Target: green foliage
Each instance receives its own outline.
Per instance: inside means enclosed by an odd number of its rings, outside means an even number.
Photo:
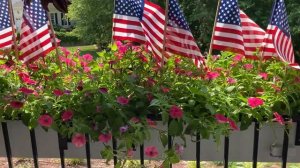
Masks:
[[[57,38],[61,40],[62,45],[77,45],[81,43],[81,41],[77,35],[71,32],[59,31],[54,32],[56,33]]]
[[[76,27],[75,25],[74,33],[80,37],[80,39],[90,44],[96,44],[101,47],[106,46],[111,40],[112,19],[113,7],[113,0],[74,0],[70,6],[69,9],[68,17],[76,22]]]

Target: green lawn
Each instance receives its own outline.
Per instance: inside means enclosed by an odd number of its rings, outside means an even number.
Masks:
[[[95,57],[97,57],[97,52],[99,52],[96,46],[94,45],[86,45],[84,46],[67,46],[66,48],[72,52],[74,52],[79,48],[81,50],[80,55],[83,55],[88,53],[94,56]]]

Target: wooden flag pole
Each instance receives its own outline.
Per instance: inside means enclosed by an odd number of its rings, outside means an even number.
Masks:
[[[114,35],[113,31],[114,25],[115,23],[113,21],[112,26],[112,33],[111,42],[112,46],[114,42],[113,33]],[[114,0],[114,4],[113,9],[115,13],[116,8],[115,10],[116,6],[116,0]]]
[[[211,38],[210,46],[208,56],[209,58],[211,56],[212,52],[213,48],[212,50],[213,42],[213,38],[215,33],[215,29],[216,25],[219,12],[220,4],[221,0],[218,0],[218,3],[215,17],[213,30]]]
[[[59,54],[58,45],[56,39],[56,37],[53,25],[51,21],[51,17],[49,12],[47,11],[46,10],[49,24],[52,34],[52,38],[53,42],[56,52],[57,62],[62,73],[62,65],[59,58]]]
[[[167,26],[169,18],[168,16],[169,10],[169,0],[166,0],[165,15],[165,21],[163,39],[162,58],[161,65],[162,69],[163,69],[165,57],[166,51],[166,40],[167,30]]]
[[[12,4],[11,0],[8,0],[9,12],[10,17],[10,21],[12,29],[12,33],[13,33],[12,37],[13,37],[14,46],[15,56],[18,61],[19,59],[19,53],[17,39],[16,32],[16,28],[14,19],[14,15],[13,11]]]

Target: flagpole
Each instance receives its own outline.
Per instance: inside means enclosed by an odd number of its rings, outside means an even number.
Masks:
[[[167,26],[169,18],[168,16],[169,10],[169,0],[166,0],[165,15],[165,21],[164,30],[163,45],[162,57],[161,66],[163,69],[165,57],[166,52],[165,48],[166,50],[166,40],[167,30]]]
[[[262,60],[264,56],[264,52],[266,44],[267,44],[267,40],[269,39],[270,35],[270,34],[269,32],[264,40],[265,44],[262,46],[261,59]],[[269,21],[269,25],[272,25],[270,23],[271,23],[273,18],[276,4],[276,1],[274,1],[273,6],[272,13],[270,18]]]
[[[209,57],[212,53],[213,48],[212,50],[213,41],[213,38],[215,33],[215,29],[216,25],[219,12],[220,4],[221,0],[218,0],[218,3],[215,17],[213,30],[211,38],[210,46],[208,56]]]
[[[56,39],[56,37],[53,25],[51,19],[50,13],[47,11],[46,11],[48,19],[49,24],[52,34],[52,38],[56,52],[57,62],[62,73],[62,65],[59,59],[59,54],[58,45]]]
[[[112,33],[111,42],[112,46],[114,42],[113,33],[114,24],[115,24],[113,21],[112,26]],[[116,0],[114,0],[114,4],[113,9],[115,13],[115,5],[116,7],[115,3],[116,5]]]
[[[18,61],[19,59],[19,54],[17,40],[15,25],[14,16],[12,5],[12,4],[11,0],[8,0],[9,10],[10,17],[10,21],[12,29],[12,33],[13,33],[12,37],[13,37],[14,46],[15,56]]]

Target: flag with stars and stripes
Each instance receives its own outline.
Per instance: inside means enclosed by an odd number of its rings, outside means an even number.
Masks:
[[[145,43],[149,46],[149,50],[153,52],[154,57],[157,61],[161,61],[163,53],[164,26],[165,20],[165,14],[163,9],[159,6],[146,0],[115,0],[115,12],[113,18],[113,40],[127,40],[141,43]]]
[[[143,9],[142,7],[143,3],[141,1],[129,0],[115,0],[115,9],[113,17],[113,39],[116,40],[129,40],[135,42],[141,43],[142,44],[146,42],[146,38],[141,24],[140,19],[143,13]]]
[[[11,48],[13,44],[13,31],[12,27],[11,22],[9,11],[9,5],[8,0],[0,0],[0,49],[4,49]]]
[[[231,51],[236,53],[245,54],[245,50],[243,38],[243,31],[241,25],[240,11],[237,0],[221,0],[219,8],[219,11],[217,15],[217,20],[216,25],[214,28],[213,41],[212,48],[218,50]]]
[[[273,7],[273,12],[267,30],[266,41],[273,44],[277,53],[277,54],[281,60],[288,63],[292,66],[294,67],[298,67],[296,63],[295,64],[295,59],[292,41],[291,35],[288,22],[288,16],[287,14],[285,5],[284,0],[276,0]],[[266,47],[265,50],[267,49]]]
[[[169,0],[168,21],[167,31],[166,42],[166,51],[175,54],[191,58],[195,60],[195,64],[199,66],[199,61],[203,61],[204,59],[197,44],[196,43],[194,38],[191,32],[188,24],[186,20],[182,11],[181,11],[179,3],[175,0]]]
[[[23,18],[21,28],[19,49],[21,53],[20,58],[24,63],[31,62],[41,57],[46,56],[49,52],[55,48],[52,42],[51,35],[51,30],[49,27],[49,23],[46,12],[43,8],[40,0],[32,0],[30,4],[24,3]]]
[[[263,29],[252,20],[241,10],[240,9],[240,14],[242,30],[244,46],[245,50],[245,56],[247,56],[247,58],[250,58],[257,59],[258,57],[254,55],[257,54],[260,48],[262,47],[266,33]],[[269,52],[264,54],[266,58],[266,56],[272,56],[276,55],[275,49],[273,44],[268,44],[268,46]]]

